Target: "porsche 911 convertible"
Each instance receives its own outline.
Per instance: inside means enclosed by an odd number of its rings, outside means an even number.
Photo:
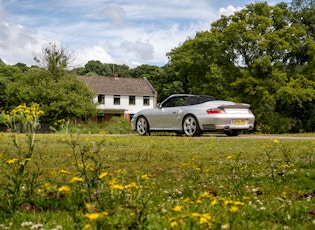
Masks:
[[[249,130],[253,129],[254,125],[255,117],[250,109],[250,105],[243,103],[237,103],[229,101],[219,100],[215,100],[213,96],[182,94],[174,94],[166,99],[155,108],[142,110],[134,115],[131,121],[131,127],[141,135],[149,134],[154,131],[167,131],[174,132],[188,136],[200,136],[203,132],[218,131],[222,131],[229,136],[237,136],[243,131]]]

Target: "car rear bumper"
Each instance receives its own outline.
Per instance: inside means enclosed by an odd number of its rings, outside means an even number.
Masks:
[[[228,131],[229,130],[250,130],[254,128],[255,117],[251,114],[245,114],[241,116],[237,115],[225,114],[218,114],[220,115],[215,115],[210,117],[209,115],[202,116],[198,118],[199,125],[201,130],[207,131],[224,130]]]

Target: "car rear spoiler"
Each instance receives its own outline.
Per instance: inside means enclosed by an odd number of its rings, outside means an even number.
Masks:
[[[245,103],[236,103],[232,105],[224,105],[217,107],[220,109],[246,109],[250,108],[250,105]]]

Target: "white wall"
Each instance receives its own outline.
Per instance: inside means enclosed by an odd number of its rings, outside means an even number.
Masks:
[[[105,104],[99,104],[97,108],[100,109],[116,110],[117,109],[124,109],[126,114],[134,114],[143,109],[154,108],[155,104],[154,97],[152,96],[150,96],[150,105],[143,105],[143,96],[136,96],[135,99],[135,105],[129,105],[129,96],[125,95],[120,95],[120,105],[114,105],[114,96],[112,95],[105,95]],[[93,101],[96,103],[98,103],[98,96],[96,96]]]

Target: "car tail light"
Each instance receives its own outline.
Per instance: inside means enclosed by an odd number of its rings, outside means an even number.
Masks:
[[[215,108],[214,109],[210,109],[206,110],[207,114],[224,114],[227,112],[223,109]]]

